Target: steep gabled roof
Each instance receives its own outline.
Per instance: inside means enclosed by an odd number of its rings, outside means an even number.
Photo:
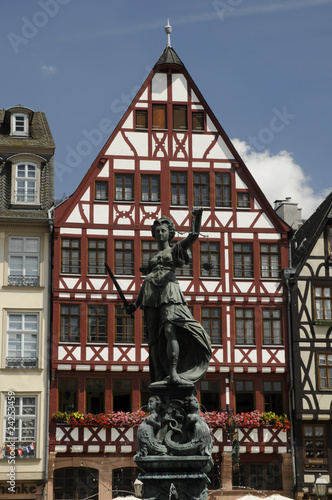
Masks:
[[[176,74],[182,74],[190,85],[190,87],[197,102],[205,111],[215,129],[215,142],[211,142],[211,147],[215,144],[216,148],[224,148],[223,154],[225,158],[231,159],[235,170],[238,176],[244,183],[248,189],[251,195],[258,203],[262,210],[274,227],[285,234],[289,232],[290,228],[276,213],[242,159],[206,101],[182,62],[172,47],[167,46],[164,50],[143,84],[116,127],[97,156],[91,167],[87,172],[77,189],[57,210],[59,219],[67,217],[68,213],[68,206],[74,206],[81,198],[86,189],[86,186],[96,174],[96,170],[100,171],[100,160],[105,155],[112,155],[114,149],[111,145],[116,143],[117,136],[121,139],[121,147],[126,148],[130,155],[129,147],[121,135],[121,129],[153,79],[157,73],[165,73],[167,69],[175,70]],[[220,144],[217,140],[217,134],[220,139]],[[112,154],[108,151],[112,148]]]
[[[291,240],[292,252],[292,265],[298,272],[308,257],[321,234],[328,219],[332,219],[332,191],[306,222],[300,227]]]

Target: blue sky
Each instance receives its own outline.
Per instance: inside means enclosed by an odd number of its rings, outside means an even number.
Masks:
[[[55,186],[56,198],[74,191],[108,137],[100,128],[100,122],[106,118],[116,125],[141,84],[167,44],[164,29],[168,17],[173,28],[172,45],[228,135],[232,140],[271,203],[276,199],[291,197],[303,208],[304,216],[308,216],[332,189],[331,165],[332,67],[332,0],[122,0],[2,0],[2,23],[0,50],[3,72],[1,80],[1,108],[22,104],[35,110],[45,111],[57,146]],[[93,130],[99,130],[99,134],[89,134]]]

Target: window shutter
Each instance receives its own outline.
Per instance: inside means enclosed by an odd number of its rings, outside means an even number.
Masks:
[[[152,119],[153,121],[153,128],[160,129],[166,129],[166,106],[164,105],[153,105],[152,113],[153,113]]]

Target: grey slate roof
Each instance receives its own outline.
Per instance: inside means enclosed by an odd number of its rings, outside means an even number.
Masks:
[[[332,191],[311,216],[298,230],[294,235],[291,241],[292,251],[292,264],[294,268],[300,268],[310,254],[315,244],[323,230],[328,220],[332,218]]]
[[[170,47],[166,47],[156,64],[156,66],[164,64],[175,64],[179,65],[184,66],[182,62],[174,50]]]
[[[8,110],[0,110],[0,155],[1,159],[0,164],[0,218],[23,219],[21,218],[38,219],[47,219],[48,211],[53,204],[54,198],[54,154],[55,144],[44,112],[34,112],[22,106],[17,106]],[[11,204],[11,198],[12,166],[10,157],[14,155],[26,153],[40,155],[44,160],[41,165],[40,186],[40,206],[36,207],[16,207]],[[29,137],[24,137],[10,136],[10,114],[22,108],[22,112],[28,112],[30,117],[29,130]]]

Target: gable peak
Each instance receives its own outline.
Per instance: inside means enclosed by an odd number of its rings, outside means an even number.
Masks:
[[[166,47],[157,62],[155,66],[163,65],[166,64],[170,64],[184,66],[182,62],[174,50],[172,49],[171,44],[171,37],[170,37],[172,30],[172,28],[170,24],[168,18],[167,23],[168,24],[164,27],[167,37],[167,42]]]

